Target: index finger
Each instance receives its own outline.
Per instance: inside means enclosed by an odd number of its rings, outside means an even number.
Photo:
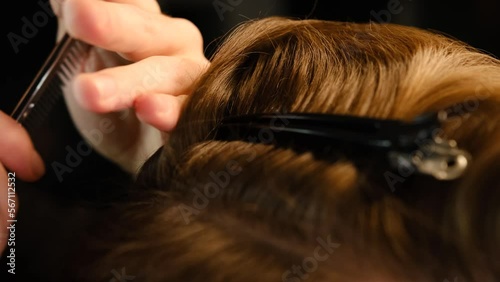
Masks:
[[[19,124],[7,115],[0,111],[0,128],[4,134],[0,139],[0,161],[6,168],[15,173],[22,179],[28,181],[33,181],[44,175],[44,165],[42,159],[36,151],[26,130]]]
[[[186,19],[170,17],[162,14],[149,12],[132,5],[110,2],[86,0],[66,0],[62,7],[64,23],[69,34],[76,38],[107,50],[118,52],[128,59],[135,61],[154,55],[163,55],[170,56],[175,55],[198,56],[203,55],[203,40],[200,31],[193,23]]]

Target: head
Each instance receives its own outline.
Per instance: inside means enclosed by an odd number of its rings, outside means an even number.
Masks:
[[[456,40],[420,29],[390,24],[341,23],[328,21],[267,18],[242,24],[227,37],[212,59],[210,67],[197,83],[196,89],[186,102],[178,124],[162,148],[145,165],[139,177],[137,191],[131,194],[129,202],[112,209],[87,241],[79,268],[81,275],[90,281],[110,281],[112,269],[124,268],[139,281],[447,281],[496,281],[500,276],[500,181],[498,173],[500,161],[500,61]],[[318,159],[310,153],[244,141],[215,141],[214,130],[223,118],[242,114],[306,112],[348,115],[386,119],[411,120],[424,112],[447,111],[448,117],[437,135],[454,140],[472,155],[472,160],[464,174],[456,180],[440,181],[429,176],[390,170],[374,159],[371,166],[360,168],[347,157],[329,161]]]

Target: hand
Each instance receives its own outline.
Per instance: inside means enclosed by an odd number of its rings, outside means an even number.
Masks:
[[[0,254],[2,253],[7,243],[9,232],[7,220],[12,219],[11,214],[15,215],[15,212],[19,204],[15,195],[15,187],[16,179],[27,181],[33,181],[39,179],[45,172],[44,164],[41,158],[35,150],[27,132],[21,125],[4,113],[0,111],[0,128],[3,133],[0,139]],[[6,167],[14,174],[8,174]]]
[[[66,32],[71,36],[86,42],[94,46],[84,64],[83,70],[65,90],[65,97],[69,111],[77,128],[84,138],[92,144],[96,150],[128,171],[135,172],[146,158],[163,144],[163,133],[175,128],[184,98],[192,92],[193,83],[203,72],[209,64],[203,52],[203,41],[199,29],[186,19],[170,17],[161,13],[158,3],[154,0],[51,0],[51,4],[59,20],[59,38]],[[108,132],[98,132],[104,123],[108,124]]]

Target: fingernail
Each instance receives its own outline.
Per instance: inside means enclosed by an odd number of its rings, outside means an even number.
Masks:
[[[112,100],[114,97],[116,86],[114,79],[106,74],[80,74],[75,81],[75,97],[82,106],[92,111],[105,111],[113,107]]]
[[[114,96],[116,89],[116,84],[114,78],[111,77],[105,74],[100,74],[94,78],[94,82],[98,92],[100,98],[103,102],[108,100]]]
[[[32,156],[32,162],[31,160],[32,170],[33,174],[38,178],[44,175],[45,173],[45,165],[41,157],[38,153],[35,152]]]

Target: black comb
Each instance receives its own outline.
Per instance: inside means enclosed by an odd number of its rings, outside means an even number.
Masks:
[[[29,132],[38,128],[59,101],[63,98],[62,87],[69,82],[75,73],[79,71],[88,52],[91,46],[81,41],[75,39],[65,34],[58,44],[55,47],[18,103],[11,115],[15,120],[22,124]]]

